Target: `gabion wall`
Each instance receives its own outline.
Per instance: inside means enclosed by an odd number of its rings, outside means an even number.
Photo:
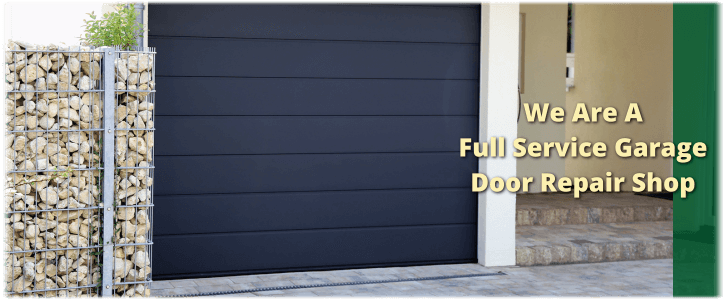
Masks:
[[[151,271],[150,251],[151,247],[151,220],[153,175],[154,117],[154,51],[117,51],[114,65],[116,72],[114,111],[115,140],[114,205],[117,212],[114,216],[113,255],[113,271],[114,293],[126,296],[150,296],[149,286]]]
[[[151,222],[153,171],[154,52],[148,51],[114,51],[112,56],[104,55],[104,48],[37,46],[10,41],[6,53],[6,100],[6,174],[5,207],[6,216],[5,263],[6,295],[11,296],[95,296],[99,295],[148,296],[151,270]],[[104,160],[104,134],[114,148]],[[107,116],[115,121],[104,124],[104,105],[114,108]],[[113,190],[104,196],[104,176]],[[112,168],[103,169],[110,156],[113,160]]]

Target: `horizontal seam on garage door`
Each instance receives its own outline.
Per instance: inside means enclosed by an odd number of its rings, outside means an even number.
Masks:
[[[208,193],[186,194],[159,194],[155,193],[154,195],[158,197],[161,196],[187,196],[210,195],[231,195],[254,194],[262,194],[285,193],[294,193],[317,192],[344,192],[367,191],[389,191],[412,190],[421,190],[444,189],[471,189],[471,186],[466,186],[462,187],[437,187],[415,188],[402,188],[380,189],[360,189],[338,190],[323,190],[301,191],[281,191],[259,192],[252,192],[230,193]]]
[[[262,153],[240,154],[170,154],[164,155],[160,154],[156,154],[156,157],[196,157],[201,156],[205,157],[210,156],[231,156],[264,155],[308,155],[306,154],[315,155],[325,155],[348,154],[423,154],[446,153],[459,153],[459,150],[451,150],[449,151],[426,151],[414,152],[410,151],[404,152],[334,152],[312,153]]]
[[[395,4],[391,3],[377,4],[363,4],[369,6],[384,6],[405,7],[410,7],[427,8],[431,9],[446,8],[451,8],[472,10],[479,10],[480,8],[479,3],[474,2],[474,4],[451,5],[425,4]]]
[[[477,117],[480,115],[413,115],[261,115],[263,114],[255,115],[224,115],[220,114],[216,115],[170,115],[156,114],[156,116],[171,117]]]
[[[396,4],[392,3],[375,4],[371,3],[372,4],[360,4],[358,5],[375,6],[379,6],[386,7],[384,6],[405,7],[413,7],[434,9],[443,8],[451,8],[473,10],[471,9],[480,10],[480,3],[472,2],[474,4],[469,4],[463,3],[459,5],[453,4],[449,5],[441,4]]]
[[[209,236],[220,235],[235,234],[258,233],[286,232],[309,231],[335,231],[357,229],[372,229],[395,228],[399,229],[404,228],[438,227],[447,227],[463,225],[477,225],[476,221],[472,222],[462,223],[425,224],[409,225],[370,226],[352,227],[328,227],[314,228],[292,229],[263,230],[247,231],[212,232],[196,233],[168,234],[163,234],[155,233],[155,238],[164,237],[202,236]]]
[[[396,43],[419,44],[448,44],[471,45],[479,45],[479,42],[449,42],[427,41],[406,41],[384,40],[355,40],[333,39],[305,39],[283,38],[271,38],[249,37],[227,37],[205,36],[180,36],[158,35],[150,35],[149,38],[170,39],[183,39],[187,38],[194,39],[222,39],[245,40],[261,40],[265,41],[269,40],[278,41],[308,41],[331,42],[359,42],[382,43]]]
[[[373,2],[365,3],[337,3],[333,4],[327,3],[292,3],[288,2],[282,4],[289,5],[312,5],[321,6],[325,5],[330,6],[344,6],[342,5],[351,6],[355,5],[360,6],[364,5],[371,6],[377,5],[380,6],[393,6],[410,7],[408,6],[437,8],[442,7],[456,8],[467,9],[475,9],[479,8],[479,2],[470,4],[464,3],[459,3],[459,5],[450,4],[444,5],[430,5],[420,4],[378,3]],[[166,3],[149,3],[149,6],[164,5],[174,5],[179,4],[183,5],[187,3]],[[225,3],[221,2],[217,3],[213,2],[208,2],[204,5],[212,5],[216,4],[223,5],[229,5],[229,2]]]
[[[458,80],[479,81],[479,78],[366,78],[362,77],[358,78],[348,77],[306,77],[284,76],[280,77],[262,76],[238,76],[204,75],[165,75],[157,74],[156,77],[159,78],[239,78],[262,79],[328,79],[335,80],[339,79],[358,80]]]

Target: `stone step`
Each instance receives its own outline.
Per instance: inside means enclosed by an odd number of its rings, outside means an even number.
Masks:
[[[517,226],[542,226],[576,224],[621,223],[640,222],[673,221],[673,201],[646,196],[636,195],[631,192],[625,193],[584,193],[579,199],[575,199],[572,193],[555,193],[517,194],[517,201],[516,222]]]
[[[673,221],[658,221],[654,222],[622,223],[537,226],[517,226],[516,231],[516,264],[521,266],[604,262],[636,260],[673,258]]]

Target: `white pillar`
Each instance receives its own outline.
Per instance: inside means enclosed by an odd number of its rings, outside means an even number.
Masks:
[[[518,83],[519,4],[482,4],[481,15],[480,102],[479,142],[489,141],[491,137],[504,137],[506,145],[504,158],[479,158],[479,172],[487,175],[488,178],[499,177],[505,179],[516,176],[516,159],[512,156],[513,150],[512,144],[517,134],[518,92],[517,87]],[[501,266],[514,265],[516,261],[515,250],[515,230],[516,194],[505,190],[496,194],[488,189],[478,194],[478,237],[477,254],[479,264],[486,266]]]

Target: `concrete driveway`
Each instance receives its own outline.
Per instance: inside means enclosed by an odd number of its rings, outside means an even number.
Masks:
[[[466,264],[365,269],[238,276],[198,279],[155,281],[152,285],[152,296],[197,295],[204,293],[250,290],[259,288],[300,286],[368,281],[394,281],[402,279],[418,279],[411,281],[304,288],[298,288],[218,295],[236,297],[281,296],[428,296],[665,296],[672,297],[673,282],[672,259],[651,260],[527,267],[485,267],[475,264]],[[430,277],[493,273],[501,271],[507,275],[469,277],[433,280],[419,280]]]

